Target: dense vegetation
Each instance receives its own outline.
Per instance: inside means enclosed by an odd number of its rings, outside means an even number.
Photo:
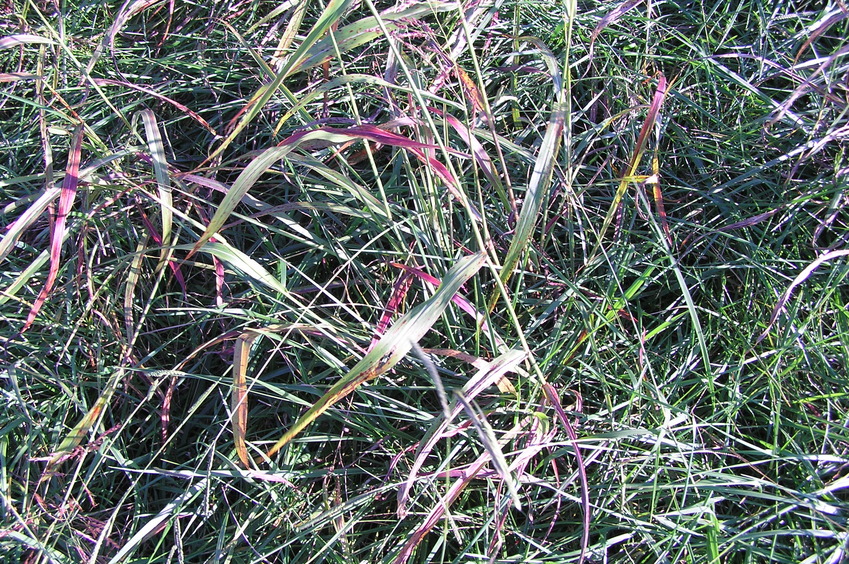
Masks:
[[[394,2],[340,0],[98,3],[12,0],[0,4],[0,283],[2,410],[0,414],[0,556],[7,562],[840,562],[847,558],[849,503],[849,211],[849,12],[843,2],[692,2],[684,0],[511,0]]]

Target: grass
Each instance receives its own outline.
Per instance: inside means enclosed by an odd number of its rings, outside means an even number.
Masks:
[[[847,91],[849,13],[841,2],[820,3],[562,2],[401,3],[304,0],[290,3],[6,3],[0,10],[0,186],[3,195],[0,285],[3,402],[0,424],[0,553],[9,562],[841,562],[848,552],[849,382]]]

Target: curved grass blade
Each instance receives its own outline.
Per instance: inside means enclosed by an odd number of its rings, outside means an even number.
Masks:
[[[321,147],[361,140],[366,140],[406,149],[427,165],[446,183],[450,192],[462,202],[466,200],[456,180],[445,165],[433,158],[428,156],[423,149],[435,148],[429,145],[417,142],[401,135],[385,131],[377,127],[364,125],[356,127],[335,129],[325,128],[295,134],[283,141],[280,146],[269,148],[253,160],[242,172],[227,193],[207,227],[189,254],[190,257],[223,226],[238,204],[253,186],[260,176],[297,147]]]
[[[62,245],[65,235],[67,218],[74,201],[79,180],[79,168],[83,137],[83,125],[78,125],[74,134],[69,154],[66,174],[64,179],[55,220],[51,230],[50,262],[47,280],[32,306],[22,330],[26,331],[35,320],[37,315],[52,289],[57,277],[60,266]]]
[[[792,295],[794,289],[807,280],[818,267],[825,262],[843,256],[849,256],[849,249],[844,250],[834,250],[826,253],[816,259],[798,274],[778,301],[763,332],[756,339],[757,344],[766,337],[777,320],[779,315]]]
[[[398,517],[402,519],[407,516],[410,492],[413,485],[419,476],[419,472],[436,445],[448,432],[450,423],[458,416],[463,409],[462,405],[454,404],[451,409],[449,417],[435,422],[420,442],[415,454],[415,458],[404,483],[400,485],[397,495],[398,504],[397,513]],[[470,378],[463,388],[461,393],[467,402],[472,401],[486,389],[506,377],[507,373],[516,370],[518,365],[527,359],[527,354],[521,350],[512,349],[490,362],[482,362],[478,372]]]
[[[551,404],[564,427],[575,451],[575,456],[581,487],[581,504],[583,508],[583,526],[579,564],[585,561],[589,543],[591,516],[591,507],[589,499],[589,486],[586,468],[578,442],[577,436],[559,400],[559,395],[553,386],[547,383],[542,386],[547,401]]]
[[[363,383],[378,377],[388,371],[408,353],[414,344],[420,340],[437,320],[450,302],[453,296],[483,265],[486,256],[483,252],[461,258],[446,274],[434,295],[426,301],[413,309],[395,323],[381,339],[379,343],[336,384],[326,393],[268,450],[266,456],[270,458],[336,402],[350,394]]]

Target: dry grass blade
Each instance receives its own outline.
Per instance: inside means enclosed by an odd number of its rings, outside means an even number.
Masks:
[[[406,314],[391,327],[376,346],[302,416],[267,452],[269,459],[332,405],[352,392],[365,382],[373,379],[388,371],[408,353],[414,343],[420,340],[436,321],[450,302],[452,297],[468,279],[475,275],[484,263],[485,254],[479,253],[460,259],[446,274],[439,288],[432,297]]]
[[[56,216],[51,229],[51,239],[50,262],[47,280],[35,301],[28,315],[22,331],[26,331],[35,320],[37,315],[52,289],[57,277],[61,261],[61,249],[65,234],[67,218],[74,201],[79,180],[78,178],[83,137],[83,126],[78,125],[74,134],[69,153],[68,162],[61,192]]]
[[[233,375],[233,389],[231,399],[231,418],[235,447],[238,456],[245,469],[250,469],[250,459],[247,452],[246,443],[246,435],[248,411],[248,405],[246,375],[249,359],[250,347],[260,334],[253,330],[248,330],[237,338],[234,344],[233,363],[232,367]]]

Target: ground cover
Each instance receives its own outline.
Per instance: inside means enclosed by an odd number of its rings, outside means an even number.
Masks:
[[[849,467],[848,171],[849,11],[843,3],[634,1],[310,2],[174,3],[140,0],[119,5],[10,1],[0,5],[0,283],[2,410],[0,414],[0,554],[10,562],[839,562],[846,558]]]

